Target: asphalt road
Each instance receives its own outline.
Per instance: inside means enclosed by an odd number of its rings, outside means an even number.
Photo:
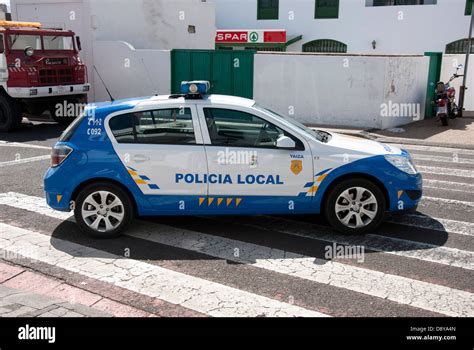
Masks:
[[[54,123],[34,123],[13,134],[0,134],[0,278],[0,284],[49,296],[59,285],[75,289],[73,302],[116,315],[263,316],[474,316],[474,150],[454,149],[414,145],[403,145],[412,155],[425,180],[424,197],[417,213],[391,217],[376,232],[363,236],[342,236],[331,230],[320,216],[274,217],[266,216],[244,217],[224,217],[148,218],[135,221],[125,237],[113,240],[92,240],[82,235],[68,214],[54,212],[44,204],[42,178],[49,165],[49,149],[63,129]],[[353,257],[327,256],[328,247],[345,248]],[[64,292],[61,296],[67,299],[70,293]]]

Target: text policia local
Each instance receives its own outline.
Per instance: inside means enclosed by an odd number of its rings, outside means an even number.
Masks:
[[[281,180],[280,175],[240,175],[232,176],[228,174],[176,174],[176,183],[199,184],[226,184],[233,185],[231,184],[244,185],[254,184],[261,185],[282,185],[285,183]]]

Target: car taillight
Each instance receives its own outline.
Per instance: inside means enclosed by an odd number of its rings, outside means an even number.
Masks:
[[[72,148],[65,145],[57,145],[52,148],[51,159],[51,167],[56,167],[63,163],[66,158],[70,155],[73,150]]]

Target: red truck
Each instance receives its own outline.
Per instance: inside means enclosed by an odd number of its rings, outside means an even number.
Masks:
[[[34,22],[22,22],[0,21],[0,132],[7,132],[15,129],[21,124],[23,113],[38,116],[49,110],[54,120],[58,122],[71,120],[72,115],[65,115],[57,112],[59,105],[73,104],[77,105],[87,103],[87,93],[90,89],[87,74],[87,68],[78,55],[81,48],[80,38],[75,36],[75,32],[53,29],[43,29],[40,23]]]

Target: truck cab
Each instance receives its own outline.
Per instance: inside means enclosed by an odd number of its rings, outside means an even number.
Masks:
[[[42,29],[40,23],[30,22],[18,22],[0,21],[0,131],[11,131],[20,125],[23,113],[39,115],[48,110],[56,121],[71,120],[70,116],[56,115],[56,104],[73,103],[87,103],[87,93],[90,89],[87,76],[87,68],[79,57],[80,45],[80,39],[76,37],[74,32],[55,29]]]

